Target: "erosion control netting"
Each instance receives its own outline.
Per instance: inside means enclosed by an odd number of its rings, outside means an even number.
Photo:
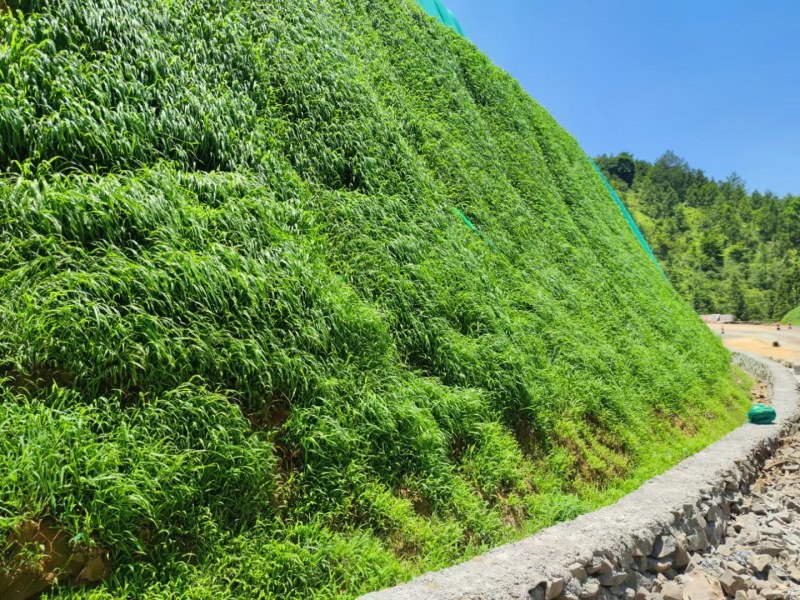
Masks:
[[[438,19],[443,23],[454,30],[458,33],[463,36],[465,35],[464,31],[459,22],[448,8],[439,0],[417,0],[422,7],[432,16]]]
[[[599,167],[592,161],[591,161],[594,168],[608,190],[611,196],[622,213],[632,231],[642,247],[662,274],[666,277],[655,256],[649,246],[644,236],[641,232],[632,216],[623,203]]]
[[[594,167],[608,189],[613,199],[623,214],[631,229],[636,236],[643,248],[662,273],[664,274],[655,256],[652,252],[644,237],[634,220],[600,169],[592,162]],[[439,0],[417,0],[418,2],[427,13],[438,19],[444,24],[450,27],[463,36],[465,35],[463,30],[460,24],[449,9],[442,4]]]

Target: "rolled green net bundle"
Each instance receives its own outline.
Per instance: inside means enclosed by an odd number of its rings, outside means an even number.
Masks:
[[[749,422],[756,424],[772,424],[776,418],[776,411],[770,406],[762,404],[755,404],[750,409],[747,414]]]

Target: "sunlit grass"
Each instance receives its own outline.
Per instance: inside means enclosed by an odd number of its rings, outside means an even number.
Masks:
[[[791,311],[784,316],[781,322],[786,324],[791,323],[793,326],[796,325],[800,326],[800,306]]]
[[[221,0],[157,2],[153,0],[20,0],[17,12],[0,15],[0,458],[0,535],[26,520],[50,516],[76,539],[108,549],[114,575],[94,590],[54,590],[62,598],[265,598],[350,597],[451,563],[611,500],[742,422],[742,400],[731,388],[727,353],[649,262],[581,149],[520,87],[465,41],[425,16],[414,2]],[[481,232],[468,228],[454,207]]]

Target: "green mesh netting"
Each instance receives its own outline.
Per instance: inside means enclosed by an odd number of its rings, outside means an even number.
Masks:
[[[426,12],[457,32],[464,37],[464,31],[457,19],[454,16],[439,0],[417,0],[418,2]]]
[[[592,160],[592,164],[599,174],[610,192],[612,197],[628,222],[630,227],[644,249],[661,273],[666,277],[656,258],[634,220],[605,177],[597,165]],[[465,36],[463,29],[458,21],[450,11],[442,4],[440,0],[416,0],[427,13],[436,18],[446,25],[457,31],[460,35]],[[473,225],[459,211],[459,215],[466,221],[468,225],[474,229]]]
[[[772,424],[776,418],[776,411],[770,406],[762,404],[754,404],[747,413],[748,421],[755,424]]]
[[[662,274],[666,279],[666,276],[640,230],[636,224],[632,216],[618,196],[599,167],[591,160],[592,165],[600,176],[615,202],[622,212],[630,227],[645,251]]]

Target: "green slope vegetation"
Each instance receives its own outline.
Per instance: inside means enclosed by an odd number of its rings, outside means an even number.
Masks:
[[[0,17],[0,234],[0,532],[5,538],[0,583],[22,577],[38,560],[32,526],[60,533],[86,564],[81,574],[63,573],[48,594],[64,598],[299,598],[350,597],[453,562],[613,499],[741,422],[745,399],[732,382],[727,353],[650,262],[582,150],[521,88],[465,40],[425,15],[413,0],[288,2],[264,0],[25,0]],[[73,591],[69,582],[105,577],[91,590]],[[479,231],[469,229],[453,208],[464,213]]]
[[[671,152],[667,152],[653,164],[635,159],[628,153],[598,157],[596,161],[610,179],[646,236],[672,284],[700,314],[720,313],[731,314],[742,320],[776,320],[800,303],[800,196],[777,197],[772,193],[748,192],[743,181],[734,174],[724,181],[715,181]]]
[[[785,323],[790,323],[793,325],[800,324],[800,306],[799,306],[788,313],[783,317],[782,322]]]

